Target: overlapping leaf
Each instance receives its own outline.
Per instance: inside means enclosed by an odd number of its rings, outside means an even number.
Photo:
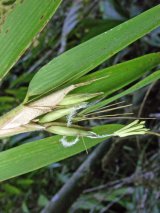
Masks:
[[[119,51],[138,39],[151,31],[160,25],[160,5],[155,7],[128,21],[88,41],[66,52],[58,57],[54,59],[48,64],[41,69],[33,78],[29,86],[27,97],[28,98],[32,96],[38,96],[48,92],[66,83],[78,78],[91,70]]]
[[[39,96],[50,91],[62,86],[66,83],[71,83],[78,78],[82,76],[122,49],[147,33],[148,33],[160,25],[160,4],[154,8],[142,14],[131,20],[120,25],[115,28],[92,39],[70,50],[56,58],[38,72],[32,80],[28,91],[27,98],[34,96]],[[81,141],[73,147],[65,148],[59,143],[60,136],[53,136],[55,137],[48,138],[38,141],[19,146],[3,152],[0,155],[0,181],[5,180],[34,170],[66,158],[82,151],[85,149]],[[105,78],[104,87],[97,82],[96,84],[88,86],[91,92],[104,90],[106,96],[107,95],[123,87],[138,78],[147,71],[151,69],[159,63],[159,54],[151,54],[110,68],[92,75],[96,77],[102,77],[101,74],[109,77]],[[120,94],[105,102],[103,105],[144,86],[160,77],[160,71],[154,73],[134,86]],[[122,126],[116,125],[108,125],[94,128],[95,131],[100,134],[105,133],[111,133],[120,128]],[[88,148],[94,146],[102,140],[100,139],[86,139],[85,141]],[[2,70],[6,70],[13,65],[14,61],[11,54],[12,63]],[[34,2],[39,2],[38,0]],[[10,24],[12,23],[10,19]]]
[[[114,96],[103,101],[102,101],[94,106],[90,107],[86,110],[84,111],[86,112],[90,112],[106,105],[124,96],[134,92],[154,82],[155,81],[160,79],[160,70],[159,70],[148,76],[134,85],[128,89],[127,89],[124,91],[116,95],[114,95]]]
[[[86,91],[91,93],[98,92],[104,92],[105,96],[106,96],[122,88],[132,82],[136,80],[155,67],[160,64],[160,53],[151,53],[153,54],[148,54],[144,56],[133,59],[107,68],[93,73],[85,76],[79,79],[76,83],[82,82],[86,82],[93,79],[98,79],[92,84],[90,84],[79,88],[74,91],[74,93],[85,93]]]

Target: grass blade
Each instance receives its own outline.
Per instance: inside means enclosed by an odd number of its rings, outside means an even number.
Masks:
[[[120,94],[115,95],[112,97],[103,101],[102,101],[99,103],[93,106],[88,108],[88,109],[84,111],[87,112],[91,112],[112,102],[124,96],[134,92],[146,86],[155,81],[160,79],[160,70],[158,71],[157,71],[150,75],[144,79],[140,81],[133,86],[123,92],[119,93]]]
[[[160,64],[160,53],[151,53],[153,54],[148,54],[141,57],[136,58],[132,60],[127,61],[107,68],[93,73],[85,76],[79,79],[76,83],[89,81],[89,80],[102,78],[103,79],[94,82],[94,84],[87,85],[82,87],[75,90],[74,93],[85,93],[86,91],[92,93],[100,92],[104,92],[106,97],[107,96],[120,89],[131,83],[139,78],[152,69]]]
[[[54,59],[40,70],[33,78],[29,86],[27,97],[28,98],[32,96],[38,96],[53,90],[62,85],[73,80],[77,79],[85,74],[121,50],[138,39],[142,37],[156,28],[160,25],[160,5],[155,7],[126,22],[100,35],[95,37],[84,43],[66,52],[58,57]]]
[[[84,145],[83,144],[83,140],[79,141],[80,142],[73,146],[65,149],[59,141],[61,137],[59,136],[54,136],[48,138],[33,142],[22,145],[0,153],[0,181],[1,181],[15,177],[43,167],[55,162],[59,161],[74,155],[83,151],[86,149]],[[111,124],[105,126],[97,127],[93,129],[97,134],[109,133],[109,134],[114,132],[122,127],[122,125],[115,124]],[[85,138],[85,143],[87,148],[87,149],[94,146],[102,141],[102,139],[93,139]]]
[[[18,2],[10,13],[6,15],[4,24],[1,26],[0,39],[0,68],[1,66],[0,73],[0,82],[7,73],[8,73],[10,69],[17,61],[31,43],[33,39],[45,25],[51,17],[56,10],[62,0],[56,0],[52,1],[48,0],[25,0],[23,1],[18,1]]]

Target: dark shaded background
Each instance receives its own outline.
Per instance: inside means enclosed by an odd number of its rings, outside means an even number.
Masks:
[[[146,136],[142,137],[134,137],[113,141],[111,140],[102,144],[97,148],[90,150],[88,156],[85,152],[63,161],[53,164],[48,167],[5,182],[0,187],[0,213],[37,213],[44,209],[50,199],[57,194],[62,187],[61,195],[63,195],[63,199],[58,207],[54,198],[54,210],[43,212],[95,213],[99,212],[102,213],[160,213],[160,141],[158,137],[154,136]],[[160,3],[159,0],[99,0],[64,0],[58,11],[43,31],[35,39],[32,45],[12,70],[1,86],[0,96],[1,105],[0,110],[0,114],[2,114],[20,103],[24,97],[29,83],[36,71],[48,62],[54,57],[82,42],[107,30],[119,24]],[[128,109],[121,110],[121,112],[134,112],[136,117],[149,117],[153,116],[157,119],[147,121],[147,126],[158,133],[160,129],[160,92],[159,90],[160,82],[158,81],[151,85],[121,99],[127,103],[132,103],[132,106]],[[128,47],[100,66],[99,68],[105,67],[152,52],[158,52],[160,47],[160,30],[159,28]],[[0,150],[4,150],[14,146],[45,137],[43,133],[29,133],[16,136],[9,139],[5,139],[0,145]],[[100,124],[114,122],[129,122],[118,119],[113,121],[94,121]],[[78,169],[82,163],[81,170]],[[74,184],[69,180],[75,181]],[[77,176],[73,175],[75,171]],[[64,206],[64,210],[60,209]],[[66,186],[69,188],[68,192]]]

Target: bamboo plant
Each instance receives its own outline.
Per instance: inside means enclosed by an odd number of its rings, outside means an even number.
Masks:
[[[148,72],[160,64],[160,53],[152,53],[109,67],[97,71],[88,75],[90,71],[133,42],[160,26],[160,4],[134,18],[121,24],[116,27],[97,36],[69,50],[52,60],[35,74],[28,87],[28,91],[24,100],[19,106],[5,114],[0,119],[0,137],[1,139],[25,132],[36,131],[45,131],[54,134],[53,136],[15,147],[0,153],[0,181],[5,180],[37,169],[76,154],[97,144],[108,137],[124,137],[128,136],[149,134],[149,130],[145,126],[145,122],[136,119],[132,122],[125,126],[117,124],[113,124],[86,128],[78,123],[84,120],[95,119],[96,114],[106,112],[105,119],[109,119],[111,111],[115,109],[125,107],[124,105],[110,104],[114,101],[147,85],[160,78],[160,71]],[[11,9],[1,15],[4,21],[1,23],[0,42],[0,79],[3,80],[6,75],[14,65],[29,45],[55,12],[61,1],[25,0],[23,1],[16,1]],[[115,95],[112,94],[129,84],[134,83],[124,91]],[[149,72],[149,74],[144,79],[134,82]],[[82,141],[85,140],[85,147]]]

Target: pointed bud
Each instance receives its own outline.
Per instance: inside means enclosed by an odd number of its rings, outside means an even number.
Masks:
[[[55,110],[45,115],[41,118],[39,119],[39,123],[45,123],[54,121],[67,115],[74,109],[71,108],[65,108],[67,109],[63,109]]]
[[[67,105],[72,105],[81,103],[96,97],[103,94],[104,93],[94,93],[92,94],[87,93],[83,94],[73,94],[65,96],[63,100],[58,104],[62,106]]]
[[[93,135],[93,133],[89,131],[84,130],[72,127],[56,126],[52,126],[45,129],[47,130],[47,131],[58,135],[67,136],[73,136],[77,137],[78,136],[87,137]]]

